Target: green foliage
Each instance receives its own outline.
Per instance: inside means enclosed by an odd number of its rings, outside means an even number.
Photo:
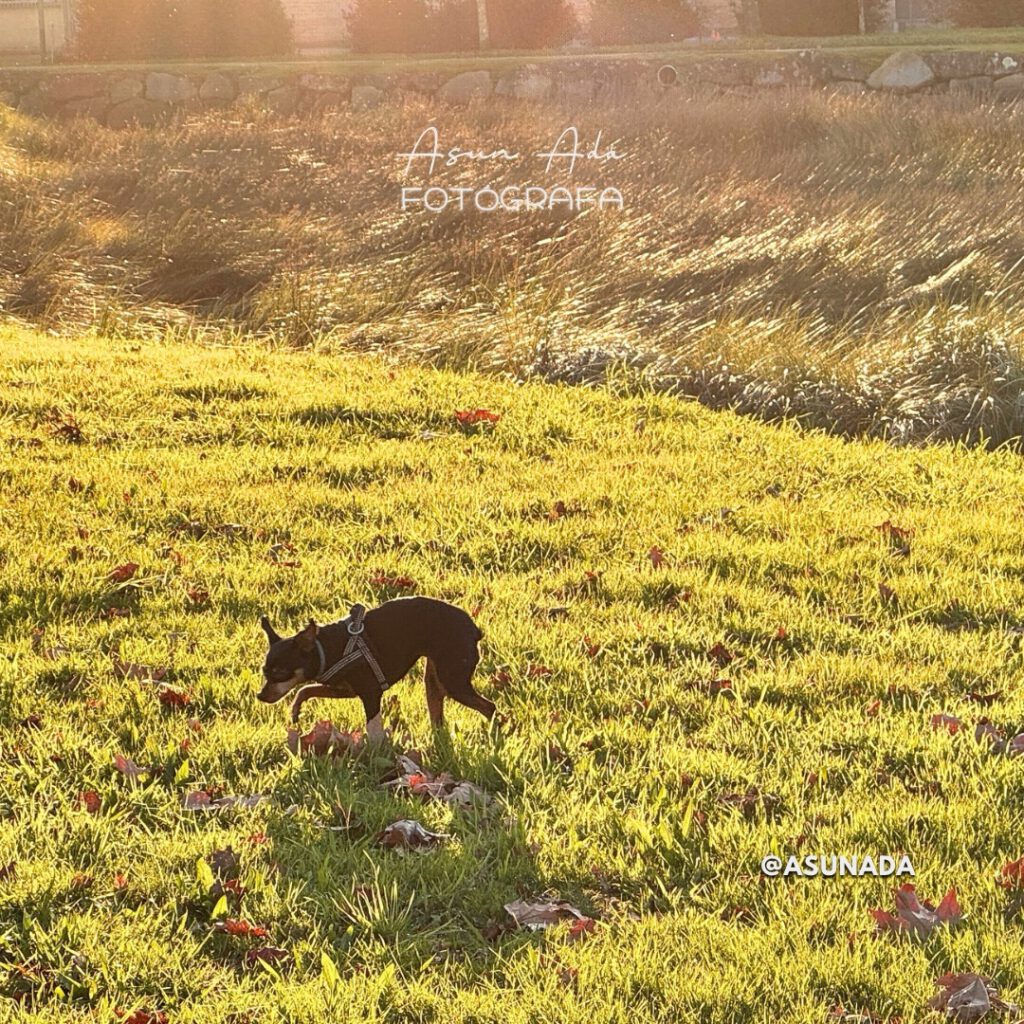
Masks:
[[[291,25],[280,0],[109,0],[79,0],[76,4],[76,54],[81,60],[101,61],[191,58],[258,57],[287,55],[293,50]]]
[[[922,1020],[934,978],[950,970],[979,970],[1020,1003],[1024,948],[1013,895],[993,884],[1003,862],[1020,856],[1021,761],[993,755],[972,734],[979,718],[1019,731],[1024,548],[1019,509],[1024,473],[1018,456],[936,447],[907,451],[762,425],[662,396],[528,384],[264,346],[71,339],[10,331],[0,334],[3,512],[0,516],[0,1020],[52,1024],[115,1019],[114,1008],[166,1010],[172,1022],[376,1020],[592,1024],[632,1021],[822,1024],[836,1005],[855,1016]],[[255,701],[265,643],[257,618],[266,610],[282,631],[395,595],[376,575],[410,574],[419,590],[475,609],[486,635],[478,683],[510,721],[493,735],[475,713],[453,708],[450,737],[431,735],[419,678],[390,690],[383,715],[400,748],[420,748],[429,766],[481,785],[496,801],[488,811],[463,811],[381,787],[395,755],[390,747],[332,761],[288,754],[284,710]],[[924,941],[872,935],[871,908],[892,906],[892,879],[760,880],[757,863],[767,853],[896,853],[911,855],[921,896],[934,901],[955,885],[966,919]],[[550,892],[600,919],[597,931],[572,944],[565,924],[545,934],[501,931],[507,901]],[[375,833],[402,817],[455,837],[440,850],[404,857],[376,846]],[[152,683],[113,675],[111,651],[134,664],[166,667],[189,707],[161,706]],[[252,809],[188,812],[182,796],[204,786],[272,798]],[[307,705],[303,728],[328,715],[343,728],[361,725],[357,700]],[[130,598],[107,579],[111,568],[132,561],[147,585]],[[239,904],[210,855],[231,845],[238,857]],[[225,911],[269,931],[253,939],[215,931]],[[461,428],[452,413],[470,407],[502,414],[495,427]],[[85,442],[69,445],[54,431],[53,407],[78,419]],[[268,970],[245,959],[263,944],[286,951]],[[964,720],[956,736],[930,726],[937,712]],[[119,754],[146,770],[134,783],[113,764]],[[776,799],[735,806],[751,785]],[[708,654],[720,643],[735,657],[724,670]],[[79,791],[96,791],[97,812],[81,807]],[[197,584],[210,593],[200,608],[187,595]],[[897,545],[884,522],[914,533]],[[287,567],[269,549],[290,543]]]
[[[603,45],[622,43],[638,43],[678,41],[699,35],[702,27],[699,9],[691,0],[595,0],[589,32],[594,42]]]
[[[461,52],[478,49],[479,43],[478,6],[476,0],[357,0],[349,16],[351,43],[356,52],[412,53],[425,52]],[[570,0],[487,0],[487,15],[490,47],[494,49],[544,49],[564,44],[572,37],[577,27]]]

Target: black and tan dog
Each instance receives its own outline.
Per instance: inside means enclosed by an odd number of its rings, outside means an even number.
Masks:
[[[293,637],[281,639],[265,616],[260,621],[270,644],[263,670],[265,682],[257,698],[274,704],[299,687],[291,707],[291,722],[297,722],[303,703],[313,697],[360,698],[366,714],[368,738],[377,740],[383,736],[380,714],[382,693],[403,678],[421,657],[426,657],[425,678],[427,705],[432,726],[442,726],[444,697],[448,697],[492,719],[496,705],[475,691],[470,680],[479,661],[478,644],[483,635],[469,614],[448,603],[423,597],[395,599],[365,613],[358,605],[348,619],[319,628],[314,621]]]

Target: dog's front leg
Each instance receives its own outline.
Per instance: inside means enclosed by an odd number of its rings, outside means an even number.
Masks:
[[[384,732],[381,721],[381,693],[376,688],[369,693],[360,695],[367,721],[366,732],[368,739],[372,742],[379,742],[385,738]]]
[[[294,725],[298,723],[302,705],[309,699],[315,697],[336,697],[340,696],[334,689],[327,685],[314,683],[301,688],[296,695],[291,706],[291,720]]]

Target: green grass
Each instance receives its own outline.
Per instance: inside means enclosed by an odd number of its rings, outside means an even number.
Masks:
[[[1020,998],[1024,930],[994,878],[1003,862],[1022,855],[1022,763],[991,755],[972,733],[982,714],[1012,735],[1024,724],[1019,633],[1024,594],[1020,459],[1008,453],[934,447],[915,452],[774,428],[626,386],[588,390],[407,367],[326,353],[52,337],[10,330],[0,335],[0,750],[0,865],[17,865],[0,883],[0,1021],[112,1021],[114,1008],[167,1010],[171,1022],[382,1021],[825,1021],[831,1007],[917,1022],[938,974],[979,970]],[[334,763],[287,754],[283,708],[257,704],[264,609],[281,625],[344,615],[350,601],[378,602],[394,594],[369,582],[376,574],[412,576],[419,591],[476,609],[486,636],[478,683],[510,721],[494,736],[472,712],[453,713],[451,737],[431,737],[418,680],[391,691],[384,712],[398,749],[420,748],[429,766],[476,782],[495,798],[491,809],[466,813],[401,797],[379,785],[396,753],[391,746]],[[872,936],[871,907],[891,907],[891,879],[761,881],[757,865],[765,853],[907,854],[926,899],[957,887],[965,920],[922,941]],[[212,932],[214,905],[196,862],[229,844],[241,855],[242,915],[291,956],[279,975],[243,966],[251,942]],[[566,929],[485,937],[511,899],[545,893],[568,899],[601,922],[596,934],[570,945]],[[373,834],[402,816],[455,836],[446,848],[403,858],[374,845]],[[152,686],[113,678],[110,651],[136,664],[169,667],[171,684],[192,696],[187,709],[162,708]],[[274,798],[258,808],[201,815],[182,809],[182,795],[203,785]],[[306,707],[305,726],[326,715],[343,727],[359,726],[358,701]],[[779,800],[745,815],[723,798],[753,786]],[[454,411],[480,407],[502,414],[495,428],[459,428]],[[154,771],[135,786],[113,767],[119,753]],[[906,554],[875,528],[887,520],[913,532]],[[960,715],[965,725],[955,736],[929,727],[933,713]],[[107,574],[127,561],[139,564],[134,580],[118,587]],[[267,551],[284,542],[298,568],[276,567]],[[707,657],[717,643],[736,655],[724,670]],[[711,698],[708,683],[725,676],[733,690]],[[987,708],[969,702],[969,691],[998,694]],[[92,815],[77,800],[91,789],[101,802]],[[187,591],[207,589],[210,602],[193,607]],[[73,416],[83,443],[58,429]]]

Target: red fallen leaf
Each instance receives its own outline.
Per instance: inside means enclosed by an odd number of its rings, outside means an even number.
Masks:
[[[113,877],[113,885],[116,891],[122,891],[128,887],[128,879],[123,873],[116,873]]]
[[[90,814],[95,814],[99,812],[101,805],[101,800],[99,794],[92,789],[87,791],[81,791],[78,795],[78,800],[81,806]]]
[[[566,516],[567,514],[567,508],[564,502],[560,500],[554,502],[547,516],[548,521],[556,521]]]
[[[140,567],[137,563],[127,562],[115,568],[108,573],[107,579],[115,583],[123,583],[133,578]]]
[[[902,555],[910,554],[910,540],[914,533],[913,529],[904,529],[887,520],[875,527],[889,543],[893,550]]]
[[[166,707],[183,707],[188,706],[191,702],[191,697],[186,693],[165,685],[159,691],[157,695],[159,702]]]
[[[396,589],[409,590],[416,589],[417,585],[415,581],[410,577],[406,575],[391,576],[386,574],[376,574],[370,578],[369,582],[372,586],[381,587],[388,587]]]
[[[94,880],[93,876],[85,872],[78,872],[73,877],[71,881],[72,887],[76,889],[84,889],[89,888],[94,884]]]
[[[132,780],[136,780],[148,770],[139,766],[131,759],[119,754],[114,757],[115,766],[117,770]]]
[[[662,567],[665,564],[666,558],[664,551],[658,546],[652,546],[649,551],[647,556],[651,563],[653,568],[657,569]]]
[[[262,963],[271,967],[276,967],[291,959],[291,953],[284,949],[270,946],[264,946],[246,952],[243,959],[246,967],[251,969]]]
[[[571,926],[569,930],[568,941],[573,942],[579,942],[596,931],[597,923],[593,918],[584,917],[576,920]]]
[[[42,728],[42,718],[37,714],[33,713],[18,722],[18,726],[23,729],[38,730]]]
[[[91,536],[91,531],[87,528],[83,526],[79,525],[76,529],[77,536],[82,540],[88,540]]]
[[[186,591],[186,595],[190,603],[195,606],[203,605],[209,602],[210,595],[207,589],[201,586],[189,586]]]
[[[933,731],[937,731],[943,728],[951,735],[955,735],[963,724],[959,718],[942,713],[931,716],[931,727]]]
[[[707,657],[715,662],[719,667],[723,668],[727,666],[735,660],[734,654],[721,643],[717,643],[707,651]]]
[[[295,755],[311,753],[318,756],[325,756],[329,754],[336,756],[358,750],[362,743],[362,733],[358,730],[343,732],[339,730],[328,720],[320,720],[307,735],[300,737],[298,729],[289,728],[287,734],[287,744],[290,751]]]
[[[883,604],[895,605],[899,602],[895,591],[883,583],[878,583],[878,589],[879,597]]]
[[[597,657],[601,650],[601,645],[594,642],[592,640],[589,636],[585,636],[583,639],[584,650],[588,657],[592,659]]]
[[[268,838],[264,832],[259,832],[251,834],[247,837],[247,841],[252,845],[264,845],[268,840]]]
[[[876,922],[876,930],[880,932],[888,930],[911,932],[925,939],[936,927],[958,923],[963,915],[957,901],[955,889],[950,889],[943,898],[938,907],[934,908],[928,903],[919,901],[916,892],[916,888],[911,882],[900,886],[895,892],[896,914],[881,910],[869,911]]]
[[[116,1010],[115,1012],[122,1024],[168,1024],[168,1015],[162,1011],[153,1011],[146,1009],[139,1009],[126,1015],[123,1010]]]
[[[460,425],[469,426],[484,423],[495,424],[501,420],[501,415],[486,409],[469,409],[454,412],[455,418]]]
[[[881,706],[881,699],[876,699],[872,701],[865,707],[864,712],[865,717],[877,717]]]
[[[267,938],[269,933],[265,927],[253,925],[244,919],[226,919],[224,922],[219,922],[214,926],[214,930],[236,937]]]
[[[406,788],[415,795],[438,800],[460,807],[468,808],[480,804],[486,805],[490,799],[486,793],[474,784],[467,781],[459,781],[446,772],[435,776],[406,755],[399,755],[397,777],[383,784],[388,787]]]
[[[731,680],[727,679],[718,679],[710,681],[708,690],[709,696],[717,696],[724,692],[731,692],[733,688]]]
[[[1015,861],[1009,861],[1002,866],[997,883],[1000,887],[1008,890],[1015,889],[1024,889],[1024,855]]]
[[[0,868],[0,882],[11,880],[15,878],[17,870],[17,865],[15,861],[12,861]]]
[[[787,639],[788,635],[787,631],[785,627],[780,626],[777,630],[775,636],[775,640],[781,641]]]
[[[536,664],[529,664],[527,671],[527,678],[543,678],[553,675],[553,670],[547,666]]]
[[[67,482],[68,489],[72,493],[80,493],[84,490],[85,486],[81,481],[74,477],[70,477]]]
[[[499,669],[491,675],[489,681],[491,685],[496,691],[503,692],[511,684],[511,675],[506,669]]]
[[[991,1011],[1016,1014],[1017,1008],[1001,999],[996,986],[989,978],[974,973],[946,974],[934,981],[941,990],[926,1003],[929,1008],[945,1012],[948,1018],[962,1024],[971,1024],[982,1019]]]
[[[103,617],[108,620],[119,618],[125,618],[130,617],[132,613],[130,608],[115,606],[109,606],[101,613]]]

